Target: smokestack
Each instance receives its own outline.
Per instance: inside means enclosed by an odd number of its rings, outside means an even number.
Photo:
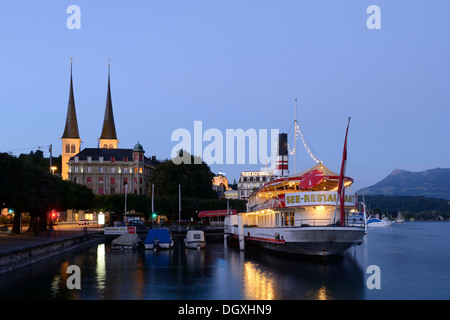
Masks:
[[[288,163],[288,155],[287,134],[285,133],[280,133],[278,139],[278,153],[275,159],[275,168],[274,172],[273,172],[275,176],[288,176],[289,174]]]

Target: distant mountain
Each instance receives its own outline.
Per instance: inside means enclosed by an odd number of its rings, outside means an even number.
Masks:
[[[364,188],[358,191],[358,195],[377,195],[400,196],[421,196],[445,199],[450,200],[450,168],[437,168],[419,172],[412,172],[400,169],[396,169],[384,179],[377,183],[369,187]]]

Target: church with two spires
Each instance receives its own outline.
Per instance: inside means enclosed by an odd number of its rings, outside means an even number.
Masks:
[[[72,67],[71,63],[69,98],[65,128],[61,138],[62,144],[62,179],[85,185],[97,195],[104,195],[122,193],[147,194],[150,190],[150,175],[156,164],[156,157],[149,158],[145,157],[145,151],[139,142],[131,149],[122,149],[117,147],[119,143],[116,132],[112,104],[110,82],[110,68],[108,64],[108,78],[106,102],[103,125],[98,147],[81,149],[81,140],[78,128],[73,87]]]

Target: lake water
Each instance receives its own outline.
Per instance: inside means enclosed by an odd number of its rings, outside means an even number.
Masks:
[[[369,229],[365,241],[361,246],[350,249],[341,259],[325,262],[293,259],[257,250],[248,250],[244,252],[224,246],[223,238],[208,239],[207,248],[202,250],[186,249],[181,239],[177,239],[174,248],[168,251],[153,252],[149,250],[121,251],[112,251],[108,242],[80,249],[0,276],[0,299],[61,299],[65,300],[82,299],[95,300],[99,299],[142,300],[146,299],[169,300],[293,300],[351,299],[362,300],[385,299],[389,300],[408,299],[433,299],[450,300],[450,222],[406,222],[388,227]],[[81,289],[67,289],[67,268],[70,264],[79,266],[81,273]],[[371,264],[379,267],[380,289],[369,289],[366,283],[371,274],[366,271]]]

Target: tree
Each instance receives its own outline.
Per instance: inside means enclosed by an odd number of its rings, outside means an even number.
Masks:
[[[214,176],[209,167],[206,163],[195,158],[193,155],[187,154],[184,151],[179,153],[180,158],[190,157],[190,164],[183,162],[179,164],[174,164],[178,161],[166,160],[160,163],[155,169],[152,182],[155,186],[155,195],[160,196],[173,196],[178,197],[179,183],[181,186],[182,197],[202,199],[210,199],[217,198],[216,194],[212,189],[212,180]]]
[[[90,207],[93,202],[93,195],[91,190],[84,186],[65,181],[58,177],[51,174],[35,163],[28,157],[22,155],[18,158],[2,152],[0,155],[0,204],[9,208],[13,208],[15,212],[14,218],[13,229],[13,233],[20,233],[20,220],[22,212],[29,212],[31,216],[30,227],[37,218],[39,218],[39,227],[46,230],[47,224],[47,213],[54,208],[60,210],[68,208],[74,208],[85,209]]]

